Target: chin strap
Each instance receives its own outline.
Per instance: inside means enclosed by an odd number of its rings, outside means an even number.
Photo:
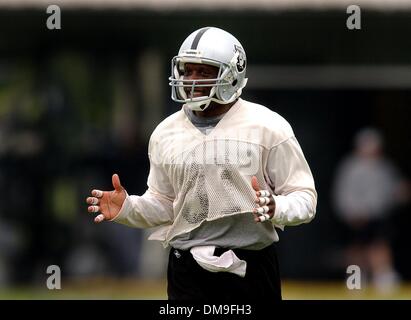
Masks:
[[[207,109],[211,102],[211,99],[207,99],[207,100],[200,101],[196,101],[186,102],[186,105],[193,111],[203,111],[206,109]]]

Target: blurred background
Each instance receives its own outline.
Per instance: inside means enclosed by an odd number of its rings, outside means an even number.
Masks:
[[[167,252],[159,243],[146,240],[152,230],[140,230],[109,223],[95,225],[84,201],[92,188],[111,189],[111,174],[117,172],[129,194],[143,194],[149,169],[147,150],[149,135],[160,121],[181,107],[171,100],[167,79],[170,72],[170,61],[187,35],[202,26],[216,26],[229,31],[239,39],[247,53],[249,82],[243,94],[244,99],[263,104],[285,117],[291,124],[313,172],[319,197],[316,218],[309,224],[279,231],[278,251],[285,299],[411,299],[411,259],[409,255],[410,238],[407,234],[410,221],[411,127],[411,0],[373,0],[355,1],[361,7],[361,30],[349,30],[346,25],[348,1],[332,0],[252,0],[201,1],[173,0],[67,0],[63,1],[23,0],[0,0],[0,299],[98,298],[166,299],[166,282]],[[361,265],[362,290],[348,290],[346,284],[348,265]],[[59,265],[62,273],[61,290],[48,290],[46,285],[48,265]],[[50,3],[61,7],[61,30],[49,30],[46,25]]]

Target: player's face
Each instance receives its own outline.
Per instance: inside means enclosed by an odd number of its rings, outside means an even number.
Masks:
[[[186,63],[184,67],[184,80],[214,79],[217,78],[219,70],[217,67],[209,65],[204,64]],[[186,93],[189,98],[193,98],[203,96],[209,96],[212,87],[196,87],[191,97],[191,93],[192,87],[185,87],[184,89]],[[212,84],[216,83],[212,81],[210,82],[203,82],[200,84]]]

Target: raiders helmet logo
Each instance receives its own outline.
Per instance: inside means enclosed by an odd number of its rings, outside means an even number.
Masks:
[[[234,45],[235,49],[235,52],[239,52],[236,65],[237,69],[238,72],[242,72],[245,69],[246,65],[246,58],[244,50],[240,46]]]

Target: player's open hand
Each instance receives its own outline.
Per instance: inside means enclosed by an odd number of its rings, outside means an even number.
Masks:
[[[100,212],[100,214],[95,217],[94,221],[97,223],[101,222],[105,220],[111,220],[117,216],[126,198],[126,194],[125,190],[121,185],[119,177],[116,173],[112,177],[112,183],[115,190],[109,191],[103,191],[94,189],[91,192],[92,197],[87,197],[86,201],[88,205],[88,212],[92,213],[96,213]]]
[[[275,201],[271,192],[267,190],[261,190],[257,178],[253,175],[251,182],[252,186],[256,193],[256,199],[255,201],[259,206],[253,210],[253,213],[255,222],[261,222],[272,219],[274,215],[275,209]]]

